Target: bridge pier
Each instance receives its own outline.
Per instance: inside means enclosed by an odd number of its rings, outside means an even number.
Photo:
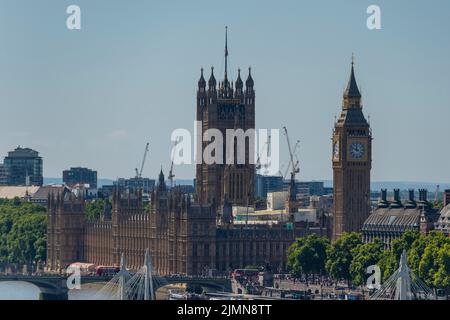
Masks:
[[[68,300],[68,294],[67,292],[63,293],[61,292],[57,293],[41,292],[39,296],[39,300]]]

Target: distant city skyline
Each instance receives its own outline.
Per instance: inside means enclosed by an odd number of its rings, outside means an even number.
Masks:
[[[332,175],[331,156],[331,139],[334,117],[340,113],[344,88],[348,81],[352,51],[356,56],[355,73],[362,92],[364,115],[370,115],[374,139],[372,181],[417,181],[443,183],[450,182],[449,149],[445,147],[446,127],[450,118],[450,44],[448,40],[450,3],[436,0],[432,5],[417,1],[378,1],[382,16],[382,29],[370,31],[366,26],[366,9],[373,1],[348,1],[339,3],[330,1],[285,1],[281,3],[261,1],[229,1],[226,6],[205,1],[190,3],[179,1],[160,2],[154,1],[76,1],[82,11],[82,30],[67,31],[65,10],[72,1],[40,1],[39,7],[22,0],[0,0],[0,111],[9,119],[0,126],[0,159],[19,145],[37,150],[43,159],[45,177],[60,177],[66,168],[82,166],[98,171],[98,178],[132,177],[141,161],[146,141],[150,141],[150,151],[143,175],[154,179],[162,166],[167,173],[170,166],[171,132],[179,127],[193,131],[196,99],[195,95],[201,67],[205,67],[205,76],[209,78],[209,67],[214,64],[217,79],[223,79],[224,27],[229,26],[229,71],[234,81],[239,67],[244,70],[251,65],[256,91],[256,128],[280,128],[287,126],[292,139],[300,139],[300,180],[330,180]],[[195,165],[175,167],[175,179],[194,178]],[[284,137],[280,134],[281,164],[287,165],[288,160]]]

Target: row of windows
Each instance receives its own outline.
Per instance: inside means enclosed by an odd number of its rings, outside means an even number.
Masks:
[[[288,245],[283,243],[277,243],[257,242],[255,248],[257,253],[266,253],[268,248],[272,252],[280,252],[284,253],[287,249]],[[240,256],[240,242],[233,242],[235,243],[230,243],[229,247],[230,251],[230,255]],[[252,254],[254,248],[253,243],[249,242],[243,242],[243,254],[247,256]],[[226,244],[225,243],[217,246],[217,256],[224,256],[226,253]]]
[[[270,253],[284,253],[287,249],[287,244],[279,243],[268,243],[264,242],[262,243],[256,243],[256,252],[260,254],[265,254],[269,248]],[[203,244],[193,243],[192,246],[192,256],[197,257],[201,256],[206,257],[210,257],[210,245],[207,243]],[[240,256],[240,243],[230,243],[230,256]],[[249,257],[252,253],[254,248],[252,243],[248,242],[243,243],[243,254]],[[226,245],[225,243],[216,247],[216,252],[217,256],[222,257],[226,255]]]
[[[254,99],[252,98],[246,98],[244,103],[249,105],[254,103]],[[200,98],[199,101],[199,105],[202,106],[206,106],[206,98]],[[210,97],[209,99],[209,103],[210,105],[214,103],[213,98],[214,97]]]

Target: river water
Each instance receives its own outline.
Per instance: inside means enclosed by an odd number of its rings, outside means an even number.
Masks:
[[[40,291],[37,287],[31,284],[24,282],[0,282],[0,300],[39,300]],[[71,290],[69,293],[69,300],[89,300],[93,298],[98,289],[94,286],[85,286],[80,290]]]
[[[40,291],[37,287],[31,284],[24,282],[0,282],[0,300],[39,300]],[[101,284],[88,284],[82,286],[81,290],[73,290],[69,291],[69,300],[92,300],[99,289],[101,289]],[[157,292],[156,297],[158,299],[167,299],[167,288],[162,288]]]

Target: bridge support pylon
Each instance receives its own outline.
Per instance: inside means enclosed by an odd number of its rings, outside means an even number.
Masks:
[[[152,272],[153,272],[149,250],[148,247],[145,252],[144,268],[145,272],[144,281],[144,300],[155,300],[153,281]]]

